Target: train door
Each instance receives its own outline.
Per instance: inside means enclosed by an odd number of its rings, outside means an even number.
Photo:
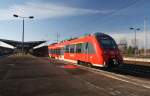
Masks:
[[[88,42],[86,43],[85,44],[85,61],[88,62],[89,61],[88,57],[89,59],[89,46],[88,48],[89,44]]]
[[[85,60],[88,66],[91,67],[92,66],[93,54],[95,54],[95,51],[93,46],[92,43],[88,42],[85,44]],[[96,58],[95,56],[94,58]]]

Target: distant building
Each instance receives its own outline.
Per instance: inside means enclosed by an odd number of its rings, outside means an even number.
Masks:
[[[0,56],[7,55],[8,54],[12,54],[13,53],[13,49],[12,48],[8,48],[0,46]]]

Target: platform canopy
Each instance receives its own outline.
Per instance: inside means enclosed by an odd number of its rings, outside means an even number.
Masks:
[[[31,49],[41,44],[47,42],[45,41],[27,41],[29,42],[24,42],[24,49]],[[9,45],[11,45],[16,48],[19,49],[23,48],[22,47],[22,42],[20,41],[8,40],[4,39],[0,39],[0,41],[5,43]]]

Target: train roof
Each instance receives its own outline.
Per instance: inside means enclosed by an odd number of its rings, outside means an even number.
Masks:
[[[96,33],[95,33],[92,35],[99,36],[110,36],[104,33],[98,32]]]
[[[70,41],[77,39],[86,37],[87,36],[96,36],[94,37],[101,36],[109,36],[110,38],[110,36],[104,33],[100,32],[96,32],[96,33],[89,34],[82,36],[81,36],[77,38],[77,37],[69,39],[63,40],[57,43],[53,43],[49,45],[56,45],[60,43],[64,43]]]

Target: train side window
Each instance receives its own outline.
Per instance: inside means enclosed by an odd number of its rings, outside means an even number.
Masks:
[[[53,49],[55,50],[55,54],[57,54],[57,49]]]
[[[49,54],[51,54],[51,49],[49,49]]]
[[[51,48],[51,54],[53,54],[53,50]]]
[[[52,54],[54,54],[54,49],[52,49]]]
[[[49,51],[50,54],[52,54],[51,49]]]
[[[60,48],[60,55],[63,55],[64,53],[64,48]]]
[[[57,54],[57,49],[55,49],[55,54]]]
[[[61,48],[57,49],[57,54],[61,55],[60,54],[60,49]]]
[[[50,54],[52,54],[52,49],[50,49]]]
[[[54,49],[54,54],[56,54],[56,49]]]
[[[56,49],[56,54],[60,54],[58,52],[58,49]]]
[[[55,54],[55,49],[53,49],[53,54]]]
[[[76,53],[81,53],[82,47],[82,43],[78,43],[80,44],[76,44]]]
[[[57,48],[56,50],[56,54],[58,54],[59,56],[60,52],[60,48]]]
[[[58,49],[58,53],[60,56],[61,52],[61,48]]]
[[[70,45],[70,53],[74,53],[75,51],[75,45]]]
[[[68,53],[69,53],[69,45],[66,45],[65,48],[65,52]]]

